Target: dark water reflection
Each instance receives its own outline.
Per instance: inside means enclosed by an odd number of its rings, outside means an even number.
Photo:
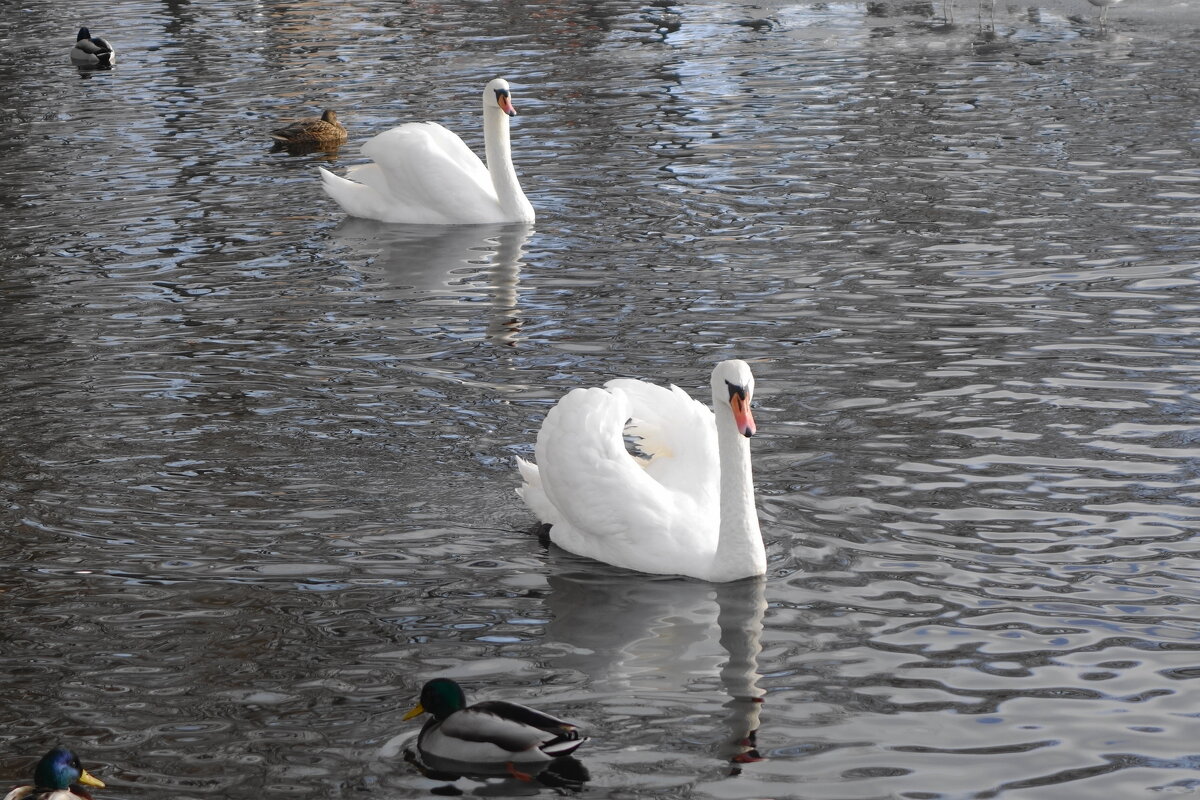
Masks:
[[[10,54],[0,66],[5,225],[0,230],[0,512],[4,607],[0,774],[15,782],[50,744],[71,741],[117,797],[424,796],[435,785],[402,760],[417,726],[399,720],[429,675],[453,675],[475,696],[514,698],[584,723],[593,738],[577,754],[591,776],[583,795],[848,798],[1125,797],[1195,793],[1200,624],[1197,553],[1198,214],[1196,9],[1185,3],[1128,0],[1101,30],[1084,0],[996,7],[994,20],[964,1],[947,24],[944,4],[312,3],[38,3],[0,18]],[[568,388],[626,374],[701,390],[712,362],[733,355],[752,360],[759,383],[754,462],[771,568],[766,580],[723,587],[626,575],[541,546],[514,490],[513,455],[528,455],[545,409]],[[344,171],[368,136],[402,120],[438,119],[479,148],[478,86],[501,72],[515,85],[515,159],[539,223],[442,231],[346,221],[320,191],[316,164]],[[352,138],[338,153],[269,153],[269,129],[324,108],[337,109]],[[65,55],[80,23],[117,45],[116,70],[79,73]]]

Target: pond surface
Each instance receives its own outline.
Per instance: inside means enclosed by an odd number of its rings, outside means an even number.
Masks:
[[[0,556],[3,597],[0,777],[15,784],[46,748],[68,741],[109,785],[99,798],[421,797],[440,785],[402,760],[418,724],[399,720],[429,676],[455,676],[473,697],[516,699],[581,722],[593,738],[576,753],[591,776],[581,797],[1134,799],[1200,792],[1200,344],[1199,7],[1179,0],[1133,0],[1112,8],[1105,29],[1084,0],[987,7],[919,3],[343,2],[29,2],[0,18],[3,210],[0,238]],[[757,378],[755,472],[770,568],[766,579],[723,586],[626,574],[543,545],[515,490],[514,456],[529,456],[543,414],[568,389],[624,375],[674,383],[703,399],[712,363],[732,356],[751,361]],[[479,90],[497,74],[513,83],[515,163],[539,216],[535,226],[420,228],[348,220],[319,189],[318,164],[344,174],[365,138],[400,122],[438,119],[480,149]],[[268,130],[328,107],[338,110],[351,139],[337,154],[269,153]],[[116,69],[81,73],[66,57],[80,23],[117,46]],[[730,766],[754,729],[761,761]],[[462,791],[536,792],[463,780]]]

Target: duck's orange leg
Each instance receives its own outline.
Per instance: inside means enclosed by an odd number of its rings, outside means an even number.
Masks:
[[[516,766],[514,762],[507,762],[505,766],[508,774],[512,777],[520,781],[531,782],[533,781],[533,776],[520,771]]]

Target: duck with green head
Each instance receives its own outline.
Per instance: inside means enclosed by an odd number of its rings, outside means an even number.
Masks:
[[[115,62],[115,51],[112,45],[106,40],[100,37],[93,37],[87,27],[81,27],[78,32],[76,41],[69,54],[72,62],[78,66],[110,69]]]
[[[472,763],[532,764],[549,761],[570,754],[586,741],[575,725],[525,706],[505,701],[486,701],[468,706],[462,688],[452,679],[438,678],[425,683],[418,704],[402,718],[406,721],[426,712],[430,714],[418,737],[417,746],[421,752],[441,759]]]
[[[60,745],[47,753],[39,760],[34,770],[34,784],[16,787],[5,796],[3,800],[74,800],[78,798],[92,800],[92,796],[83,787],[105,788],[105,784],[83,769],[77,756],[70,750]]]

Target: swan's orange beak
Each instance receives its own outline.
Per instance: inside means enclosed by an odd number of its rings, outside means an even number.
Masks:
[[[755,435],[756,429],[748,401],[743,393],[731,393],[730,404],[737,429],[745,438]]]
[[[515,116],[516,112],[511,102],[510,96],[505,92],[497,91],[497,103],[500,109],[509,116]]]

